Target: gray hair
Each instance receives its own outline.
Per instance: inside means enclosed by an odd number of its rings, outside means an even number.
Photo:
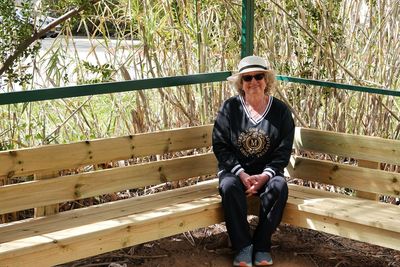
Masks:
[[[265,95],[270,95],[275,91],[276,87],[276,83],[277,81],[275,77],[275,73],[273,70],[269,70],[265,72],[265,76],[264,79],[266,83],[266,87],[264,91]],[[242,80],[242,75],[238,74],[230,77],[228,79],[229,84],[240,94],[238,95],[244,96],[245,94],[242,88],[243,81]]]

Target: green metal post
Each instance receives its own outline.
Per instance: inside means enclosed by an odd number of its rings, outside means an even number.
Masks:
[[[242,23],[241,54],[241,58],[251,55],[253,55],[254,31],[254,0],[242,0]]]

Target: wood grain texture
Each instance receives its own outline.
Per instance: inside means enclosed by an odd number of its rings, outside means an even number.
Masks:
[[[67,201],[80,199],[123,190],[143,187],[186,178],[215,174],[217,168],[215,156],[211,153],[197,155],[147,163],[86,173],[76,175],[64,176],[51,179],[28,182],[0,187],[0,214],[58,203]]]
[[[60,231],[66,228],[73,228],[88,224],[91,224],[103,221],[117,218],[141,212],[149,211],[171,205],[218,194],[217,185],[218,187],[218,179],[211,180],[202,182],[194,185],[142,196],[98,205],[69,211],[63,212],[56,215],[22,221],[18,223],[0,224],[0,243],[5,243],[14,240],[27,238],[38,235],[45,235],[52,232]]]
[[[59,205],[57,202],[56,204],[50,205],[49,206],[39,207],[35,208],[34,213],[34,217],[39,217],[51,215],[55,214],[59,212]],[[43,173],[35,173],[34,175],[34,179],[36,180],[40,180],[51,179],[58,176],[57,172],[53,171],[49,171],[51,172]],[[1,207],[0,210],[1,212]]]
[[[108,219],[100,218],[91,222],[83,221],[83,225],[73,225],[69,228],[64,225],[61,229],[30,236],[22,236],[19,240],[7,242],[0,245],[0,259],[3,266],[25,266],[33,261],[41,266],[49,266],[99,254],[117,249],[134,245],[220,222],[223,220],[220,200],[220,196],[205,196],[216,192],[217,179],[205,182],[203,195],[198,195],[190,200],[184,199],[178,203],[174,203],[173,196],[178,194],[179,189],[175,189],[168,198],[160,198],[165,205],[157,206],[128,215],[122,214],[118,218],[118,211],[121,207],[115,210],[117,217]],[[397,217],[391,217],[391,212],[398,213],[398,207],[373,201],[343,196],[334,193],[292,185],[290,185],[290,195],[283,221],[290,224],[338,235],[395,249],[400,249],[399,239],[400,235],[400,230],[397,224]],[[188,192],[196,193],[199,185],[195,185],[190,190],[182,194],[188,196]],[[377,223],[375,213],[367,214],[374,211],[384,218]],[[142,202],[144,206],[156,203],[154,199]],[[44,232],[45,224],[39,226]],[[370,207],[371,203],[378,206]],[[85,220],[83,215],[80,219]]]
[[[211,139],[212,125],[201,126],[156,132],[132,135],[122,137],[92,140],[68,144],[54,145],[49,145],[33,148],[13,150],[0,152],[0,177],[12,177],[31,174],[38,172],[76,168],[86,165],[128,159],[145,156],[184,150],[211,146]]]
[[[341,156],[378,162],[382,162],[392,164],[400,164],[400,141],[375,137],[364,136],[311,129],[309,128],[296,128],[294,146],[298,149],[337,155]]]
[[[149,241],[154,240],[217,223],[223,220],[219,197],[209,197],[202,199],[195,200],[188,203],[183,203],[154,210],[88,225],[24,239],[10,243],[3,244],[0,248],[0,261],[4,267],[9,266],[29,266],[33,262],[39,266],[49,266],[99,254],[118,249],[131,246]]]
[[[95,255],[172,235],[223,221],[223,215],[217,187],[218,177],[195,185],[61,213],[14,223],[0,225],[0,266],[31,266],[33,261],[37,266],[50,266]],[[0,214],[28,208],[45,206],[61,202],[85,198],[118,191],[154,185],[162,185],[166,182],[207,175],[216,175],[217,163],[212,152],[177,158],[53,178],[0,187]],[[286,173],[293,177],[350,188],[370,194],[400,196],[400,174],[369,168],[361,162],[368,160],[396,164],[400,162],[399,141],[297,128],[295,143],[296,149],[307,150],[360,159],[361,165],[357,166],[301,157],[292,157]],[[0,177],[10,177],[35,172],[43,174],[90,164],[203,147],[211,145],[212,125],[100,140],[6,152],[0,152],[0,162],[5,163],[0,165]],[[289,197],[284,215],[283,222],[390,248],[400,250],[400,227],[398,223],[400,207],[366,199],[289,184]],[[257,214],[259,201],[253,197],[249,199],[249,213]]]
[[[373,193],[367,191],[357,190],[356,195],[357,197],[362,198],[379,201],[379,194]],[[380,163],[378,162],[363,160],[358,160],[358,166],[361,167],[375,169],[380,169]]]
[[[400,250],[400,228],[398,224],[398,217],[400,213],[400,207],[385,203],[381,203],[369,200],[338,195],[337,193],[327,192],[315,189],[294,185],[289,185],[290,194],[283,218],[283,222],[297,226],[324,232],[393,249]]]
[[[288,166],[286,169],[286,173],[292,177],[328,184],[355,189],[376,194],[389,195],[399,197],[400,195],[400,173],[389,172],[375,169],[364,168],[356,166],[320,160],[304,158],[305,157],[292,157]]]

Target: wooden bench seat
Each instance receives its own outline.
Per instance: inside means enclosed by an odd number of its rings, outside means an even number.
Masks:
[[[37,266],[52,265],[98,254],[158,239],[200,227],[204,227],[222,221],[222,213],[220,209],[220,199],[217,193],[217,179],[200,183],[195,185],[135,198],[108,203],[70,211],[51,216],[28,220],[17,224],[6,224],[0,227],[0,243],[1,266],[32,266],[33,261]]]
[[[94,224],[98,222],[149,211],[164,207],[187,202],[192,200],[211,196],[217,193],[217,181],[208,181],[194,185],[148,195],[92,206],[60,213],[51,216],[28,219],[17,223],[0,224],[0,244],[18,239],[21,239],[36,235],[45,235],[52,232],[56,232],[68,228],[73,228],[88,224]]]
[[[296,152],[286,169],[288,177],[294,177],[320,184],[325,184],[350,189],[347,194],[340,194],[302,187],[291,187],[289,203],[295,205],[289,205],[285,212],[286,217],[285,221],[292,224],[390,248],[400,250],[400,229],[398,225],[398,219],[400,215],[400,206],[379,202],[380,196],[400,197],[400,173],[395,171],[386,171],[381,168],[396,170],[400,161],[400,141],[374,137],[363,136],[304,128],[296,128],[294,144]],[[290,216],[291,212],[299,214]]]
[[[342,194],[329,192],[297,185],[289,185],[290,193],[286,210],[284,215],[283,222],[307,228],[341,236],[390,248],[400,250],[400,227],[399,223],[400,208],[397,206],[370,200],[360,198],[350,197]]]
[[[217,188],[216,159],[210,150],[212,125],[196,127],[62,145],[56,145],[12,151],[0,152],[0,178],[10,178],[33,174],[39,179],[0,187],[0,214],[35,208],[38,212],[35,218],[0,224],[0,266],[49,266],[95,255],[222,222],[223,216]],[[290,184],[288,203],[284,213],[283,222],[291,224],[400,250],[400,228],[397,223],[400,213],[400,207],[376,201],[378,195],[398,197],[400,190],[400,173],[367,168],[347,163],[368,160],[381,163],[396,164],[400,162],[400,141],[297,128],[295,140],[295,152],[286,171],[287,177],[303,179],[313,183],[351,188],[351,194],[335,193],[313,188]],[[75,201],[118,191],[152,187],[167,188],[178,181],[192,185],[78,209],[58,213],[57,203]],[[106,169],[101,169],[75,174],[66,174],[66,170],[117,160],[129,161],[131,165]],[[256,215],[258,208],[256,198],[249,198],[249,212]],[[203,177],[197,184],[198,177]]]

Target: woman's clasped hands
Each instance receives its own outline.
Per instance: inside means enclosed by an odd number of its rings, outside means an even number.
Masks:
[[[243,171],[239,174],[240,179],[246,188],[245,194],[246,192],[247,197],[249,197],[253,195],[256,195],[259,190],[267,183],[270,178],[267,174],[264,173],[255,175],[250,175]]]

